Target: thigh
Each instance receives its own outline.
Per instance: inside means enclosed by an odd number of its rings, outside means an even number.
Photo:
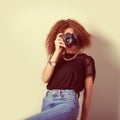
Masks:
[[[79,103],[78,98],[75,97],[74,94],[62,91],[62,93],[60,94],[57,93],[53,94],[50,93],[45,96],[43,100],[42,106],[41,113],[39,113],[30,117],[31,118],[25,119],[28,120],[76,120],[79,112]]]
[[[52,99],[48,99],[46,95],[43,99],[42,103],[41,112],[42,112],[51,108],[53,107],[49,104],[47,103],[49,103],[53,100]]]
[[[71,108],[69,102],[68,104],[67,103],[59,105],[58,105],[53,108],[49,109],[46,110],[31,117],[25,120],[76,120],[76,116],[75,118],[74,114],[72,114],[73,112]]]

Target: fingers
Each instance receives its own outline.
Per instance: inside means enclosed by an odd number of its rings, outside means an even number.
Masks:
[[[62,39],[60,38],[61,39],[57,39],[56,38],[55,43],[56,48],[61,47],[67,48],[66,47],[66,46]]]
[[[59,33],[58,35],[57,33],[57,38],[62,38],[59,36],[63,35],[63,33]]]
[[[62,34],[63,36],[63,33],[59,33],[56,38],[55,43],[56,48],[60,47],[60,48],[64,47],[62,48],[66,48],[66,46],[61,36]]]
[[[64,42],[60,40],[58,40],[58,44],[61,48],[62,47],[66,48],[66,46]]]

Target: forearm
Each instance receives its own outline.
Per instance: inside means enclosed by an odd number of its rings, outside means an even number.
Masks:
[[[91,77],[87,77],[85,80],[85,85],[83,99],[82,110],[81,119],[79,120],[88,120],[88,115],[90,107],[92,94],[93,84],[93,77],[89,76]]]
[[[42,81],[45,83],[48,83],[50,78],[51,78],[52,75],[54,71],[55,67],[53,67],[48,63],[50,62],[48,62],[43,71],[42,77]],[[56,62],[57,63],[59,55],[59,52],[55,51],[53,55],[50,60]]]
[[[83,101],[82,108],[81,119],[79,120],[88,120],[88,115],[90,103],[87,102],[89,101]]]

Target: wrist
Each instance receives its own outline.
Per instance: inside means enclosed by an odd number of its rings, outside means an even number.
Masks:
[[[59,55],[61,52],[62,51],[56,50],[54,51],[54,55],[59,56]]]
[[[59,51],[55,51],[51,57],[51,61],[53,61],[57,62],[58,58],[59,58],[60,52]]]
[[[56,66],[56,62],[55,61],[51,61],[51,58],[48,62],[51,67],[55,67]]]

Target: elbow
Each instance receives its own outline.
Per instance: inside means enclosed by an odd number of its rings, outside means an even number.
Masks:
[[[48,83],[50,79],[50,75],[46,72],[43,72],[42,76],[42,80],[44,83]]]
[[[43,80],[42,79],[43,83],[48,83],[48,81]]]
[[[43,83],[48,83],[48,81],[43,75],[42,78]]]

